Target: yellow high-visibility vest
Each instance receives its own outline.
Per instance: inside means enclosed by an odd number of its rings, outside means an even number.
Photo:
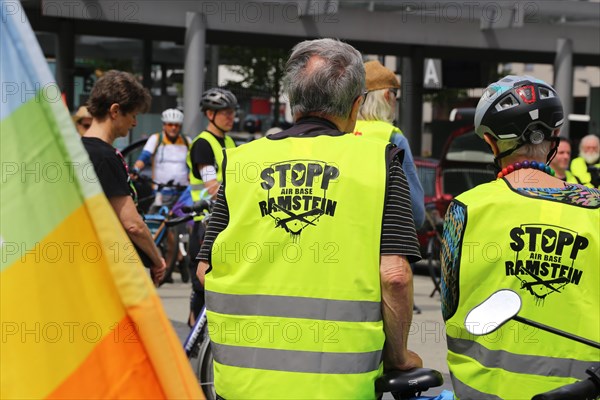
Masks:
[[[468,312],[484,301],[498,289],[509,289],[519,294],[522,301],[520,316],[600,343],[600,315],[598,311],[598,300],[600,296],[600,234],[600,202],[597,197],[575,204],[568,204],[558,201],[554,195],[530,197],[509,188],[504,180],[496,180],[479,186],[458,196],[455,201],[465,206],[464,224],[457,224],[444,234],[456,235],[461,233],[459,270],[452,273],[459,281],[446,289],[458,296],[456,311],[445,320],[448,343],[448,361],[456,396],[465,399],[506,399],[527,398],[585,378],[585,369],[600,359],[600,351],[584,344],[511,320],[493,333],[483,336],[475,336],[467,332],[464,321]]]
[[[375,399],[374,381],[382,372],[382,350],[384,342],[379,268],[381,232],[387,173],[386,143],[345,134],[341,136],[293,137],[275,140],[264,138],[226,152],[224,184],[230,220],[226,228],[217,236],[211,251],[211,270],[206,276],[206,300],[210,335],[214,351],[215,389],[223,398],[267,399],[334,399]]]

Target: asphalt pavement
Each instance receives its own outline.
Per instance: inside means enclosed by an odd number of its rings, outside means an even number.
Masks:
[[[430,297],[434,287],[432,280],[426,273],[425,265],[419,264],[415,270],[414,285],[414,301],[422,313],[414,313],[409,338],[409,348],[419,354],[424,362],[424,366],[440,371],[444,378],[444,384],[440,387],[429,390],[425,395],[432,396],[439,394],[443,389],[452,390],[446,359],[447,348],[444,324],[441,314],[439,292]],[[161,286],[158,291],[165,310],[183,344],[189,330],[186,323],[189,309],[189,297],[191,289],[191,283],[182,283],[178,273],[173,273],[174,283]]]

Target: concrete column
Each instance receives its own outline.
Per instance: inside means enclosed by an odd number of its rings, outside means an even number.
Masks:
[[[210,45],[210,60],[208,78],[210,78],[206,81],[207,87],[206,89],[219,86],[218,76],[219,58],[219,45]]]
[[[57,82],[61,90],[65,95],[68,108],[73,112],[74,104],[74,83],[73,79],[74,73],[75,47],[75,37],[73,20],[63,19],[60,22],[57,39],[56,75]]]
[[[143,42],[142,60],[143,76],[143,86],[150,90],[152,86],[152,82],[151,73],[152,69],[153,47],[153,40],[144,39]]]
[[[569,138],[569,122],[568,117],[573,111],[573,47],[571,39],[561,38],[557,40],[557,50],[554,62],[554,86],[561,99],[565,118],[561,130],[561,136]]]
[[[194,137],[201,131],[201,113],[199,105],[203,90],[205,58],[206,26],[205,16],[202,13],[186,12],[186,19],[185,50],[184,73],[184,120],[183,129],[189,136]]]
[[[405,57],[402,59],[401,92],[401,118],[400,127],[410,144],[414,156],[421,156],[422,122],[423,82],[424,60],[421,47],[415,47],[411,53],[411,57]]]

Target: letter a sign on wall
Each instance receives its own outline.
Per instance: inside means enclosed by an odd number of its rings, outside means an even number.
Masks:
[[[442,67],[440,59],[432,59],[428,58],[424,60],[424,78],[423,87],[426,89],[442,89]]]

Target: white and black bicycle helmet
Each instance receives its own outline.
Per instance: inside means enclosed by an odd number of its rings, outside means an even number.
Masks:
[[[562,126],[564,119],[562,104],[555,90],[548,84],[541,80],[528,76],[521,76],[509,75],[487,87],[477,106],[475,116],[475,129],[478,136],[482,138],[486,132],[499,141],[517,139],[519,143],[512,151],[526,143],[538,144],[553,137],[553,132]]]
[[[168,123],[183,124],[184,116],[184,115],[180,110],[172,108],[168,109],[166,109],[162,114],[161,119],[163,123]]]
[[[206,91],[202,94],[200,105],[202,111],[207,110],[218,110],[231,108],[236,109],[238,105],[237,99],[235,95],[230,91],[225,89],[217,88],[213,88]]]

